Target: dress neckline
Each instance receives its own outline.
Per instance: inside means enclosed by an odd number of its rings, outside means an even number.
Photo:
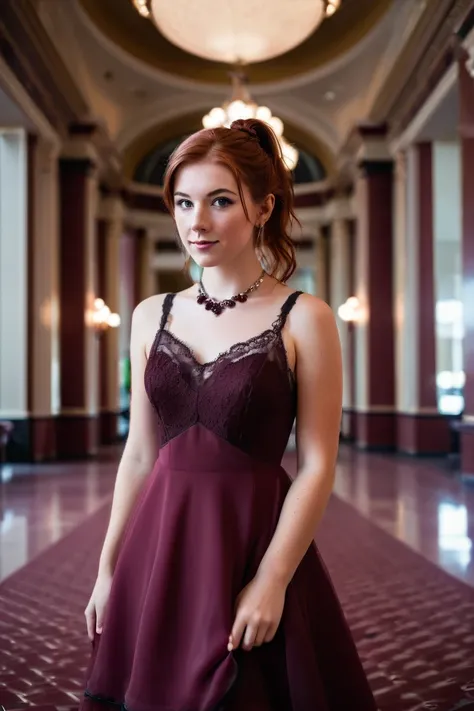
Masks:
[[[203,370],[214,365],[221,360],[232,355],[240,349],[244,349],[255,342],[259,342],[272,336],[279,340],[284,350],[288,370],[294,378],[294,374],[288,363],[287,353],[282,336],[282,330],[285,324],[288,314],[299,295],[304,292],[298,291],[292,291],[282,305],[278,315],[269,328],[265,329],[259,333],[249,338],[235,343],[226,349],[218,353],[215,358],[202,362],[196,355],[195,349],[188,343],[182,340],[166,327],[167,322],[175,296],[175,294],[167,294],[163,307],[162,319],[156,340],[159,340],[163,333],[167,334],[171,339],[182,346],[186,351],[197,367]]]
[[[196,366],[202,369],[213,366],[222,359],[232,356],[233,353],[248,346],[254,342],[264,340],[271,335],[281,340],[284,348],[280,330],[275,329],[273,326],[246,340],[237,342],[233,344],[228,348],[218,353],[216,357],[210,360],[202,362],[197,358],[195,351],[189,344],[178,337],[168,329],[165,329],[161,332],[183,347]],[[286,355],[286,347],[285,352]]]

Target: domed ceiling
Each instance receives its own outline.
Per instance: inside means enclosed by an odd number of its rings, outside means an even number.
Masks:
[[[202,128],[202,112],[198,113],[186,113],[178,119],[154,127],[140,136],[128,146],[123,155],[123,167],[124,175],[130,179],[134,177],[139,166],[154,149]],[[285,132],[289,140],[310,156],[315,157],[320,163],[325,175],[331,175],[334,171],[334,160],[328,148],[313,136],[308,134],[290,123],[285,122]]]
[[[83,8],[101,32],[128,53],[153,68],[177,77],[205,84],[228,84],[229,65],[206,60],[183,51],[166,39],[152,22],[140,16],[129,0],[80,0]],[[250,84],[260,84],[288,79],[308,73],[340,57],[354,46],[379,22],[392,3],[392,0],[343,0],[340,9],[331,17],[324,21],[307,39],[294,49],[270,60],[250,65],[246,71]]]

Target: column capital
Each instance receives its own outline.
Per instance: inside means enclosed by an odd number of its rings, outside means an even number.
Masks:
[[[95,126],[91,124],[74,124],[70,126],[69,135],[66,141],[62,144],[61,155],[61,161],[75,161],[82,162],[87,161],[92,165],[97,167],[100,163],[100,158],[98,150],[95,144],[97,131]]]

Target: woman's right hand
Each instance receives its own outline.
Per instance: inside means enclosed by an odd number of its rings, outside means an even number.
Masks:
[[[112,581],[112,575],[104,574],[100,574],[97,579],[88,604],[84,612],[86,619],[88,637],[93,642],[95,633],[100,634],[102,633],[103,624],[106,607],[110,593]]]

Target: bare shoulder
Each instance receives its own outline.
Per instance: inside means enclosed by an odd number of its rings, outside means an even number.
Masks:
[[[134,318],[138,321],[145,322],[150,318],[156,320],[157,315],[161,314],[166,294],[164,293],[150,296],[139,303],[134,310]]]
[[[319,393],[328,386],[335,393],[339,391],[342,372],[341,347],[338,329],[333,311],[323,300],[308,294],[302,294],[298,299],[291,313],[291,335],[293,339],[295,349],[299,388],[312,392],[312,387],[317,387]]]
[[[337,328],[334,313],[327,303],[319,298],[303,292],[298,298],[291,312],[291,332],[296,341],[300,342],[304,342],[309,339],[312,340],[315,336],[319,337],[329,332],[333,332]]]
[[[167,294],[153,295],[142,301],[135,307],[132,319],[132,342],[135,342],[139,347],[143,348],[146,355],[148,354],[160,325],[164,301]]]

